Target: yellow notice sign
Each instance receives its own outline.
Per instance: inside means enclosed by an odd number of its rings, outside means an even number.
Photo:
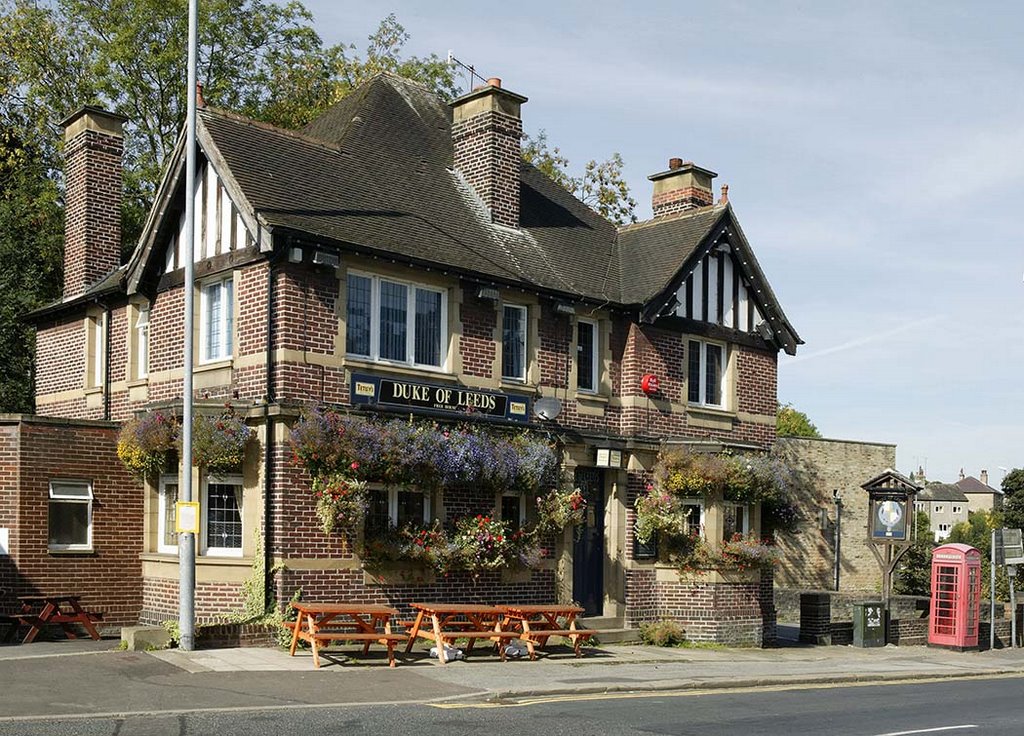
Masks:
[[[175,505],[176,514],[175,525],[175,531],[178,533],[193,533],[198,534],[199,530],[199,502],[190,502],[178,501]]]

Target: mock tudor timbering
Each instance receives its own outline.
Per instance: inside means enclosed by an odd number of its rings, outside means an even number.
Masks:
[[[402,608],[419,597],[515,602],[578,600],[613,625],[632,625],[664,615],[677,616],[694,638],[760,643],[772,637],[771,581],[756,574],[688,581],[669,566],[633,554],[634,501],[646,484],[663,441],[700,450],[768,450],[774,441],[777,358],[800,343],[761,271],[729,204],[710,200],[711,172],[679,161],[653,179],[662,204],[651,221],[618,229],[520,157],[522,97],[491,83],[448,104],[414,83],[382,73],[297,134],[207,106],[198,111],[197,233],[205,233],[196,261],[195,397],[211,407],[229,401],[247,417],[259,441],[236,472],[220,478],[194,469],[194,488],[214,495],[241,532],[234,548],[199,540],[196,609],[204,620],[238,608],[259,533],[279,602],[301,589],[307,598],[387,601]],[[302,406],[312,402],[379,417],[422,412],[438,422],[486,421],[557,441],[565,474],[586,489],[594,505],[586,534],[560,537],[535,570],[439,580],[419,569],[369,575],[357,553],[359,539],[320,531],[307,472],[292,463],[288,436]],[[120,420],[156,406],[172,412],[181,406],[184,286],[180,244],[184,154],[178,145],[134,255],[120,272],[110,253],[76,277],[68,298],[36,311],[39,411],[52,416]],[[177,603],[177,558],[164,516],[176,488],[173,472],[144,484],[138,617],[148,622],[173,617]],[[87,229],[108,245],[119,205],[85,195],[111,187],[120,119],[92,109],[72,122],[103,156],[92,161],[69,157],[69,214],[108,205]],[[710,274],[729,252],[729,292],[756,295],[758,320],[711,319],[722,310],[679,312],[677,296],[695,271]],[[386,381],[494,396],[505,401],[507,415],[488,417],[442,408],[391,405],[375,390]],[[449,523],[459,514],[500,514],[508,504],[468,488],[446,487],[425,501],[434,517]],[[68,259],[96,261],[76,237],[69,221]],[[720,500],[708,502],[709,535],[722,535]],[[70,578],[67,556],[50,560],[53,579]],[[118,522],[97,499],[96,527]],[[660,378],[659,389],[645,394],[640,383],[646,373]],[[560,408],[554,415],[530,410],[540,398]],[[622,463],[598,462],[598,450],[615,450]],[[759,512],[749,509],[751,531],[758,530]],[[96,172],[101,185],[83,183]]]

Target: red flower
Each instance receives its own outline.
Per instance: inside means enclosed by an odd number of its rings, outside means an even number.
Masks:
[[[359,466],[359,464],[357,461],[353,461],[350,465],[350,469],[353,470],[358,470]]]

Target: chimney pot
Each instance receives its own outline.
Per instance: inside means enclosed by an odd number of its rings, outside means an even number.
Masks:
[[[683,162],[681,158],[674,158],[669,159],[668,166],[669,170],[674,170],[682,168]]]
[[[487,79],[487,85],[492,87],[501,88],[502,86],[502,82],[501,78],[494,77]]]
[[[719,203],[723,205],[728,204],[729,200],[728,196],[729,188],[729,184],[723,184],[721,187],[721,194]]]
[[[204,108],[206,104],[203,93],[203,82],[196,82],[196,103],[197,107]]]

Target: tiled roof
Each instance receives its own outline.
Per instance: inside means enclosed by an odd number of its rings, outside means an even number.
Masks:
[[[991,487],[983,483],[979,480],[971,476],[958,480],[955,485],[965,494],[980,494],[1003,495],[1002,491]]]
[[[202,123],[252,206],[268,225],[387,255],[452,267],[509,283],[519,283],[595,300],[619,302],[619,291],[615,226],[588,208],[533,167],[523,164],[521,230],[493,226],[486,210],[469,185],[451,170],[450,110],[434,94],[412,83],[382,74],[352,96],[358,98],[335,108],[298,134],[247,121],[241,117],[207,109],[202,112]]]
[[[952,484],[935,483],[928,485],[921,491],[917,495],[917,500],[924,501],[958,501],[967,502],[967,498],[964,494],[957,486]]]

